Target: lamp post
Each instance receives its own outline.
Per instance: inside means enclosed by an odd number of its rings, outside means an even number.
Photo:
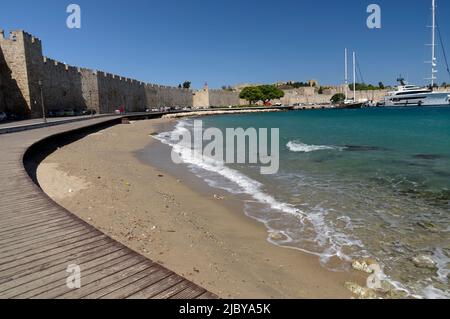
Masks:
[[[93,112],[92,99],[92,90],[89,90],[89,106],[91,114],[91,118],[92,117],[94,116]]]
[[[44,123],[47,123],[47,119],[46,117],[44,101],[43,90],[43,84],[41,80],[39,80],[38,83],[40,90],[41,100],[42,112],[42,116]]]

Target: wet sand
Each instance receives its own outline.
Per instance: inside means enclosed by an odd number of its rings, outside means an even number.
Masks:
[[[182,166],[163,169],[164,165],[151,165],[152,160],[169,163],[170,159],[162,146],[150,136],[174,124],[167,119],[134,122],[128,125],[118,125],[88,136],[74,143],[61,148],[44,160],[38,168],[38,179],[42,188],[58,203],[118,241],[224,298],[352,298],[351,292],[344,287],[346,282],[351,281],[364,285],[365,275],[358,272],[331,272],[321,267],[318,258],[298,251],[275,246],[267,242],[267,231],[263,225],[244,215],[240,199],[208,187]]]

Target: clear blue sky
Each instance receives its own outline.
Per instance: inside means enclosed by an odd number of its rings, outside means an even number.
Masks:
[[[39,37],[43,42],[45,55],[67,63],[106,71],[153,83],[176,85],[185,80],[191,80],[194,87],[201,87],[206,80],[213,87],[246,82],[269,83],[284,80],[300,80],[317,79],[323,84],[337,84],[343,82],[343,51],[345,47],[357,50],[365,82],[394,84],[397,75],[401,73],[413,83],[424,84],[430,72],[424,61],[430,60],[429,48],[424,45],[430,42],[430,30],[426,28],[431,19],[431,0],[323,0],[319,1],[301,0],[183,0],[126,0],[39,0],[4,0],[0,9],[0,27],[6,30],[23,29]],[[450,0],[438,0],[439,10],[438,14],[447,48],[450,55]],[[71,3],[78,3],[82,9],[82,30],[71,30],[66,27],[66,6]],[[366,26],[366,7],[373,2],[382,7],[382,30],[369,30]],[[440,65],[439,83],[450,80],[445,70],[441,52],[439,47]]]

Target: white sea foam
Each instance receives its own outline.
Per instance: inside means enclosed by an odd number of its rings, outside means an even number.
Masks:
[[[307,214],[303,211],[287,203],[279,201],[274,197],[263,190],[264,185],[253,179],[234,169],[227,167],[222,163],[210,158],[196,156],[195,151],[186,145],[170,139],[170,136],[176,136],[191,125],[186,121],[180,121],[174,129],[173,134],[169,133],[162,133],[156,136],[161,142],[172,147],[172,151],[177,153],[184,163],[188,164],[195,172],[199,173],[199,169],[219,175],[227,180],[227,185],[222,185],[214,178],[202,176],[207,183],[211,186],[224,189],[235,194],[243,194],[251,196],[255,201],[261,204],[267,205],[270,209],[296,217],[303,226],[307,225],[314,228],[315,237],[310,239],[322,248],[320,248],[321,253],[310,251],[306,251],[318,255],[324,264],[331,258],[336,256],[346,261],[351,260],[351,257],[344,254],[341,248],[344,246],[357,246],[362,247],[362,242],[348,238],[345,234],[333,231],[332,226],[328,225],[326,219],[327,212],[317,207],[314,211]],[[270,232],[283,230],[274,230],[268,224],[268,220],[259,218],[257,219],[264,223]],[[286,233],[284,233],[288,240],[282,243],[292,242],[292,238]],[[268,240],[275,244],[280,244],[275,241]],[[299,250],[305,251],[300,246]],[[230,187],[230,183],[235,186]]]
[[[342,148],[334,146],[316,145],[310,145],[303,143],[299,141],[291,141],[285,146],[292,152],[297,152],[308,153],[317,151],[332,150],[342,150]]]
[[[446,283],[448,282],[448,278],[450,273],[449,264],[450,266],[450,258],[447,256],[445,254],[441,248],[437,248],[434,254],[434,258],[437,264],[438,270],[438,277],[441,282]]]
[[[434,287],[433,285],[430,285],[423,290],[423,293],[426,299],[448,299],[450,298],[450,294],[447,292],[446,292]]]
[[[171,146],[175,152],[179,155],[183,162],[204,170],[218,174],[227,179],[235,183],[240,188],[240,193],[244,193],[252,196],[256,200],[262,203],[268,204],[271,208],[295,215],[301,215],[304,213],[290,205],[285,203],[279,202],[271,196],[261,191],[262,185],[258,182],[233,169],[226,167],[223,163],[204,156],[196,156],[195,151],[181,143],[167,139],[167,133],[162,133],[155,137],[166,144]],[[180,121],[175,128],[175,132],[174,136],[177,136],[177,133],[186,128],[186,121]]]

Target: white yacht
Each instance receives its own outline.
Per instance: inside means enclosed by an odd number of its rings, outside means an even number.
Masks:
[[[396,91],[389,92],[384,101],[385,106],[431,106],[450,105],[450,92],[433,92],[432,88],[426,87],[420,87],[406,84],[403,79],[399,79],[400,83]]]
[[[406,84],[403,78],[397,79],[400,83],[396,91],[389,92],[387,96],[384,99],[384,106],[444,106],[450,105],[450,92],[433,92],[433,88],[437,82],[437,74],[436,41],[436,0],[432,0],[432,42],[431,46],[432,50],[431,67],[431,81],[430,86],[425,88]]]

